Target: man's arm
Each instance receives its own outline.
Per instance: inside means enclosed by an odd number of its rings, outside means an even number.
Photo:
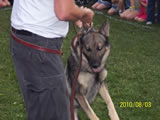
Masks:
[[[54,1],[55,3],[54,2],[55,7],[54,5],[56,16],[57,16],[59,20],[66,21],[71,21],[75,22],[75,21],[79,20],[86,24],[88,24],[92,22],[93,16],[94,15],[93,11],[87,8],[81,8],[83,7],[79,8],[75,3],[74,0],[56,0]]]
[[[0,8],[3,7],[9,6],[10,4],[11,3],[7,0],[0,0]]]

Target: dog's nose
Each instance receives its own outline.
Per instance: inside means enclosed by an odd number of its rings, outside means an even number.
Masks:
[[[99,63],[94,63],[93,65],[92,63],[92,68],[98,68],[99,67]]]

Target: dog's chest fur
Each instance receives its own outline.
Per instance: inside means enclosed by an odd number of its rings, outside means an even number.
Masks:
[[[96,95],[99,90],[101,83],[101,81],[99,79],[99,74],[94,74],[86,72],[81,72],[79,75],[78,79],[78,83],[81,87],[80,89],[83,94],[85,95],[89,102],[90,103],[95,99]]]
[[[97,92],[98,92],[102,81],[99,80],[99,74],[101,73],[92,73],[82,70],[81,70],[79,75],[77,84],[76,85],[75,94],[82,93],[85,95],[89,103],[92,103],[96,96]],[[68,62],[66,69],[66,73],[68,82],[69,84],[69,88],[71,89],[73,85],[72,85],[75,78],[75,75],[78,69],[78,65],[79,63],[75,60],[73,56],[70,56]]]

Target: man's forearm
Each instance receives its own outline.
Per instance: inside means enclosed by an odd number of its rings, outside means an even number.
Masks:
[[[59,19],[65,21],[73,21],[73,22],[78,20],[82,20],[83,22],[83,18],[87,15],[87,11],[82,8],[79,8],[76,4],[75,6],[74,0],[55,0],[55,1],[54,5],[56,14]]]

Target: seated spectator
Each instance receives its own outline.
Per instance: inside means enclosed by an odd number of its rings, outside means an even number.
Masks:
[[[138,0],[130,0],[130,7],[127,9],[121,14],[120,13],[120,18],[129,20],[133,20],[138,14],[140,11],[140,5]]]
[[[125,9],[125,5],[129,4],[125,1],[127,0],[118,0],[118,10],[119,14],[123,13]]]
[[[9,0],[11,7],[13,4],[14,0]]]
[[[146,21],[147,15],[146,11],[147,9],[146,10],[147,4],[147,0],[143,0],[140,2],[141,6],[140,8],[140,12],[135,18],[135,20],[139,22],[145,22]]]
[[[89,1],[87,0],[75,0],[75,3],[80,6],[82,6],[88,4]]]
[[[149,25],[155,22],[155,4],[156,0],[148,0],[147,11],[147,20],[146,24]],[[158,12],[157,17],[158,23],[160,23],[160,0],[157,0],[157,5],[158,9],[157,7]]]
[[[125,9],[128,9],[130,6],[130,0],[125,0]]]
[[[94,4],[93,3],[92,8],[98,10],[102,10],[106,8],[110,8],[111,6],[111,0],[99,0]]]
[[[112,0],[112,7],[108,10],[108,14],[111,15],[115,14],[116,13],[117,13],[121,14],[123,12],[124,8],[124,0]]]
[[[10,4],[11,3],[7,0],[0,0],[0,8],[3,7],[9,6]]]

